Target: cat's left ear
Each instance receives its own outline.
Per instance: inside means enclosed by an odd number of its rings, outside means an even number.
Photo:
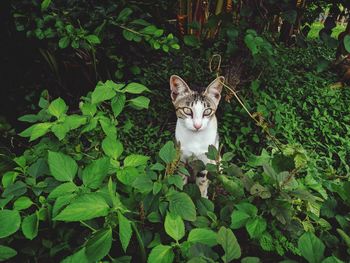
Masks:
[[[225,79],[223,76],[218,76],[214,81],[210,83],[206,89],[204,94],[208,96],[218,105],[219,102],[221,97],[221,93]]]

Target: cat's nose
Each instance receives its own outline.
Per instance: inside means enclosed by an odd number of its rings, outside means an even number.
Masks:
[[[195,129],[199,130],[202,126],[202,123],[194,123],[193,125]]]

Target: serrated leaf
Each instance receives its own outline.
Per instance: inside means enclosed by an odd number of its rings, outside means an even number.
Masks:
[[[109,210],[109,206],[103,197],[96,193],[88,193],[90,194],[85,194],[72,201],[67,207],[54,218],[54,220],[65,221],[69,222],[87,220],[107,215]]]
[[[189,196],[186,193],[182,192],[177,192],[173,191],[175,192],[168,193],[167,198],[169,202],[169,206],[170,212],[174,213],[182,217],[182,219],[190,221],[195,221],[196,219],[196,211],[195,206],[193,202]]]
[[[246,229],[249,234],[250,237],[253,238],[259,238],[265,230],[266,230],[267,226],[266,220],[260,217],[256,217],[256,218],[249,219],[246,224]]]
[[[310,263],[317,263],[321,262],[324,257],[324,254],[325,246],[321,240],[312,233],[310,232],[306,232],[299,238],[298,243],[298,248],[300,251],[302,256]]]
[[[168,141],[161,149],[159,152],[159,155],[162,160],[166,163],[168,164],[173,162],[175,160],[176,156],[177,153],[173,142],[172,141]]]
[[[27,130],[31,128],[30,137],[30,142],[35,140],[40,137],[41,137],[47,133],[52,125],[52,123],[37,123],[39,124],[35,124],[31,127],[30,127],[26,130],[21,133],[22,134],[24,134]],[[28,136],[23,136],[26,137]]]
[[[112,99],[116,94],[116,92],[111,88],[103,83],[99,82],[99,83],[93,92],[91,96],[92,100],[92,103],[95,104],[102,102],[106,100]]]
[[[62,114],[66,113],[67,109],[67,105],[66,104],[62,98],[58,98],[51,102],[47,110],[49,114],[56,117],[58,120],[62,115]]]
[[[111,248],[112,242],[112,230],[109,226],[107,229],[104,229],[100,230],[93,235],[88,241],[85,247],[85,252],[88,258],[91,262],[95,262],[100,260],[106,256],[109,252]]]
[[[245,226],[246,222],[252,217],[250,215],[243,211],[238,210],[234,210],[231,215],[231,226],[229,226],[233,229],[238,229],[244,226]]]
[[[177,242],[184,237],[185,233],[185,226],[183,221],[179,215],[175,215],[170,213],[167,213],[164,224],[165,230],[165,232]]]
[[[119,231],[119,238],[121,242],[124,252],[126,252],[128,246],[131,238],[132,234],[131,222],[119,211],[116,213],[118,213]]]
[[[106,158],[102,158],[95,160],[84,169],[82,173],[82,178],[84,185],[90,187],[88,188],[96,189],[100,186],[107,175],[109,169],[110,163],[110,159],[105,157]]]
[[[174,253],[171,246],[165,246],[160,244],[152,249],[151,253],[149,255],[147,262],[150,263],[172,263],[174,258]]]
[[[135,154],[132,154],[128,156],[124,159],[124,167],[134,167],[142,165],[146,165],[148,160],[149,160],[149,157],[147,156]]]
[[[190,242],[195,243],[199,243],[207,245],[210,247],[217,245],[217,234],[213,231],[208,229],[200,228],[195,228],[190,231],[187,241]]]
[[[235,236],[231,230],[232,229],[224,228],[226,227],[221,227],[217,235],[217,240],[218,242],[222,247],[225,252],[225,253],[222,257],[223,261],[226,263],[226,262],[230,262],[234,259],[237,259],[241,257],[241,250],[240,245],[239,245]]]
[[[102,148],[105,154],[116,160],[122,153],[124,149],[123,150],[123,146],[121,142],[115,138],[110,136],[107,136],[102,142]]]
[[[50,171],[52,175],[56,180],[64,182],[65,181],[73,181],[78,169],[78,166],[74,159],[73,159],[69,156],[62,153],[49,151],[48,156],[48,162]]]

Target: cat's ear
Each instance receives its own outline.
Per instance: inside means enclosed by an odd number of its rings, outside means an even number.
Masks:
[[[206,89],[204,94],[208,96],[218,105],[219,102],[221,97],[221,93],[225,79],[223,76],[220,76],[210,83]]]
[[[187,95],[191,93],[191,90],[187,84],[183,79],[176,75],[172,75],[170,78],[170,82],[171,96],[173,103],[179,97],[181,97]]]

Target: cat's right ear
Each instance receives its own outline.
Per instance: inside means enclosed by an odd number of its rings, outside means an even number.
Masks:
[[[170,83],[171,97],[173,102],[175,102],[177,98],[187,95],[191,93],[191,91],[189,87],[185,81],[183,79],[176,75],[172,75],[170,78]]]

